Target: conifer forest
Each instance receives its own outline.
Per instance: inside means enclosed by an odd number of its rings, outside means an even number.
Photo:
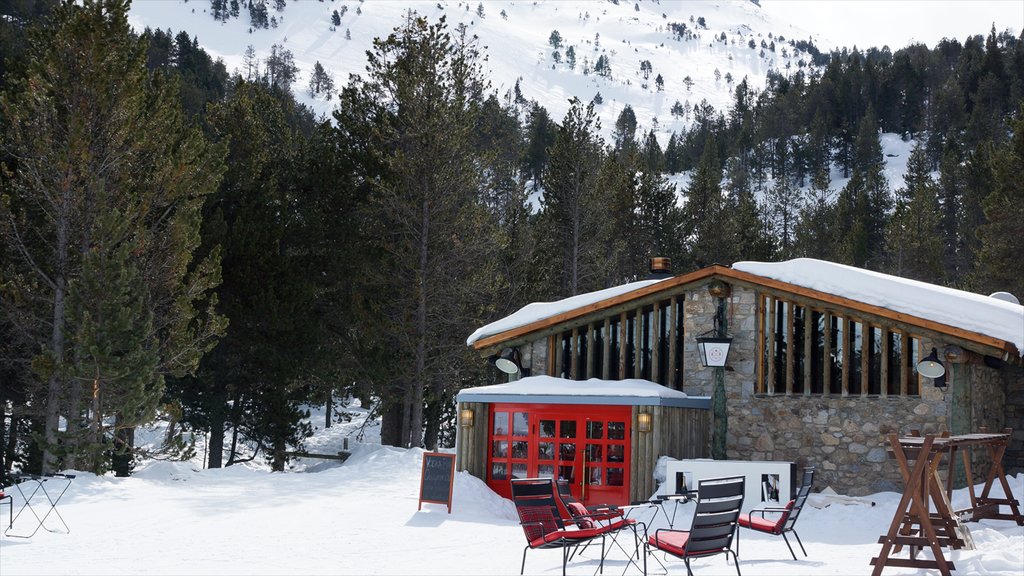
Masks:
[[[286,50],[233,74],[185,32],[131,29],[125,0],[2,0],[0,43],[0,469],[38,472],[68,469],[128,474],[139,455],[179,458],[195,450],[188,437],[208,436],[209,468],[263,458],[279,471],[309,433],[304,407],[360,401],[382,419],[382,443],[409,447],[452,446],[455,430],[454,396],[460,388],[494,382],[498,374],[464,342],[472,331],[531,302],[555,300],[644,278],[650,256],[670,257],[674,274],[716,263],[818,258],[985,294],[1005,290],[1024,298],[1024,38],[991,30],[934,45],[815,53],[813,67],[770,73],[764,91],[737,79],[727,110],[698,103],[689,126],[661,145],[653,132],[641,133],[627,105],[606,141],[591,103],[574,99],[564,118],[550,116],[542,103],[492,89],[484,70],[485,51],[465,29],[411,14],[391,35],[375,40],[364,73],[336,83],[332,117],[319,117],[293,95],[295,68]],[[883,174],[882,132],[915,142],[903,187],[894,187]],[[156,418],[169,421],[163,446],[136,448],[133,431]],[[691,173],[686,189],[675,189],[670,174]],[[829,174],[850,179],[834,190]]]

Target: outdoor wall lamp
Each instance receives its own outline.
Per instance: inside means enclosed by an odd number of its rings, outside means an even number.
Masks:
[[[495,358],[493,362],[496,367],[503,372],[512,375],[519,373],[523,376],[529,376],[530,370],[522,366],[521,356],[517,348],[513,347],[502,350],[501,354]]]
[[[701,362],[705,367],[724,367],[727,361],[728,355],[731,345],[732,338],[726,337],[715,337],[703,335],[696,338]],[[704,334],[710,334],[714,331],[706,333]]]
[[[921,360],[917,365],[917,370],[919,374],[932,379],[934,387],[942,388],[946,387],[946,377],[945,379],[946,370],[937,353],[937,349],[933,347],[930,354]]]
[[[469,408],[465,408],[460,410],[459,417],[461,427],[465,428],[469,428],[473,427],[474,421],[474,410]]]
[[[651,431],[651,427],[652,423],[651,414],[646,412],[641,412],[637,414],[637,428],[639,432],[643,433],[647,433]]]
[[[495,366],[503,372],[510,374],[517,374],[520,370],[520,362],[518,350],[514,348],[505,348],[495,361]]]

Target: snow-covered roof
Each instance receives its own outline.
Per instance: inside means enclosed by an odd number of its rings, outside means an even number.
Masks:
[[[654,284],[662,279],[633,282],[610,288],[578,295],[553,302],[541,302],[529,304],[510,315],[477,329],[467,340],[467,345],[471,345],[478,340],[497,334],[572,310]]]
[[[709,273],[730,276],[732,270],[805,288],[974,333],[1012,344],[1019,355],[1024,356],[1024,306],[1001,299],[821,260],[801,258],[782,262],[738,262],[729,269],[711,267],[692,273],[663,280],[650,280],[630,283],[553,302],[529,304],[513,314],[480,328],[467,339],[468,346],[485,338],[563,314],[662,282],[669,287],[707,278]]]
[[[577,404],[654,406],[665,406],[699,408],[710,408],[710,399],[706,397],[691,397],[682,392],[643,379],[630,379],[615,381],[592,379],[584,381],[571,380],[543,375],[523,378],[509,383],[463,389],[457,395],[457,402],[483,402],[487,403],[508,402],[512,403]]]
[[[999,339],[1014,344],[1018,352],[1024,356],[1024,307],[992,297],[815,259],[801,258],[779,263],[753,262],[738,262],[731,267],[736,270],[839,296]]]

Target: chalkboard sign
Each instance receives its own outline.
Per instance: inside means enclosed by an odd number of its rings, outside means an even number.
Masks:
[[[447,504],[449,515],[451,512],[451,504],[455,466],[455,454],[425,452],[423,456],[419,505],[418,509],[422,509],[422,502]]]

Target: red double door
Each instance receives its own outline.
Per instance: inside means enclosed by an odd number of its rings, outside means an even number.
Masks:
[[[586,505],[603,503],[624,505],[629,503],[629,480],[631,407],[625,406],[579,405],[492,404],[489,421],[489,447],[487,484],[504,497],[511,497],[510,479],[544,477],[568,480],[574,496]]]

